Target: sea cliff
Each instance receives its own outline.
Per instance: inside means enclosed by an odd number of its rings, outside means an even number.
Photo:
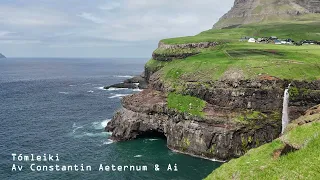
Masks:
[[[265,75],[259,75],[254,79],[244,77],[240,71],[232,70],[226,71],[220,79],[206,82],[185,80],[178,85],[169,83],[163,76],[161,71],[164,65],[155,68],[147,64],[145,68],[145,78],[148,83],[147,89],[137,94],[122,98],[123,107],[117,112],[105,130],[112,132],[112,139],[116,141],[124,141],[147,136],[154,136],[166,138],[168,148],[184,153],[205,158],[225,161],[242,155],[250,149],[272,141],[280,136],[281,130],[281,117],[283,93],[288,84],[292,83],[290,107],[290,119],[294,119],[300,116],[309,108],[320,103],[320,81],[287,80]],[[205,43],[182,44],[178,46],[170,46],[161,42],[158,47],[164,51],[168,49],[177,49],[181,52],[186,52],[185,56],[190,57],[189,53],[183,49],[200,51],[214,47],[220,43]],[[170,63],[174,61],[184,61],[181,54],[173,60],[164,58],[153,60],[162,63]],[[194,101],[204,101],[205,106],[197,113],[193,112],[199,105]],[[189,97],[197,98],[188,102]],[[178,96],[176,101],[172,100],[174,96]],[[162,57],[169,57],[164,52]],[[186,110],[179,107],[187,107]],[[172,106],[173,101],[176,105]]]
[[[306,110],[320,103],[320,46],[315,44],[299,46],[289,45],[277,45],[271,42],[258,43],[251,43],[241,40],[241,37],[252,37],[256,38],[276,36],[280,39],[291,39],[298,41],[305,39],[320,41],[318,29],[320,25],[318,10],[308,8],[308,1],[298,1],[288,0],[283,3],[279,1],[236,0],[234,8],[224,18],[229,19],[233,12],[246,12],[250,10],[241,10],[245,4],[252,3],[256,5],[260,3],[265,4],[261,12],[273,7],[286,7],[293,3],[297,5],[282,12],[289,16],[297,19],[293,21],[272,22],[266,21],[261,24],[247,24],[257,21],[249,21],[236,27],[229,27],[231,24],[225,23],[228,27],[224,29],[215,28],[193,36],[161,40],[151,59],[145,64],[145,71],[142,77],[145,90],[139,93],[123,98],[122,103],[123,107],[117,112],[107,126],[106,131],[112,132],[111,138],[116,141],[125,141],[142,137],[161,137],[166,139],[168,148],[184,153],[200,157],[225,161],[241,156],[251,149],[272,141],[280,136],[281,130],[281,117],[284,91],[291,83],[289,110],[289,119],[293,120],[304,114]],[[304,11],[297,17],[291,13],[296,11],[303,7]],[[245,18],[254,16],[241,13]],[[223,25],[219,21],[217,25]],[[259,14],[265,16],[264,12]]]

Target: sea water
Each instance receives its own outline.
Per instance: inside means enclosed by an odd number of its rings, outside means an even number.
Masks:
[[[104,128],[117,109],[121,107],[120,100],[126,95],[139,92],[126,89],[119,89],[103,90],[103,86],[121,82],[130,77],[141,73],[146,59],[86,59],[44,58],[9,58],[0,60],[0,118],[1,122],[0,131],[0,179],[27,180],[50,179],[54,180],[59,179],[81,179],[85,180],[94,179],[114,179],[118,180],[125,179],[157,179],[194,180],[204,178],[216,168],[220,166],[220,163],[210,161],[176,153],[169,150],[164,139],[150,138],[118,143],[108,140],[110,133],[104,132]],[[32,172],[29,165],[34,163],[41,166],[60,165],[75,165],[92,166],[92,171],[77,172],[73,171],[66,172],[56,171]],[[37,162],[13,161],[12,153],[26,155],[39,155],[48,154],[59,155],[59,162]],[[98,171],[99,164],[120,166],[131,165],[148,165],[148,171],[144,172],[114,172]],[[167,171],[168,164],[177,165],[178,171]],[[21,171],[12,171],[13,164],[24,167]],[[153,171],[154,164],[160,165],[160,171]]]

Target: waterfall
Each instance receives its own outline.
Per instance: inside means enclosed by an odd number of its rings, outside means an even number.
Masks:
[[[289,89],[291,85],[290,83],[287,89],[286,88],[284,92],[283,103],[282,119],[282,131],[281,133],[283,134],[285,129],[287,126],[289,122],[288,110],[289,102]]]

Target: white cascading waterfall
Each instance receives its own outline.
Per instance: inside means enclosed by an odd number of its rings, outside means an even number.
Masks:
[[[286,88],[284,92],[283,103],[282,119],[282,130],[281,134],[283,134],[289,122],[288,108],[289,104],[289,100],[290,96],[289,93],[289,89],[291,85],[290,83],[287,89]]]

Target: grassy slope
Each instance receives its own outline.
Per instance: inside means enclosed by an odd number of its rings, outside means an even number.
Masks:
[[[273,153],[278,149],[284,147],[284,145],[279,139],[255,149],[250,150],[247,154],[237,159],[234,159],[218,168],[206,178],[206,180],[231,179],[304,179],[320,179],[320,157],[319,153],[320,141],[319,133],[320,129],[320,121],[297,127],[286,134],[285,137],[290,144],[304,144],[303,148],[297,151],[289,153],[278,158],[273,158]]]
[[[320,19],[320,15],[310,15],[306,16],[302,16],[298,19],[294,21],[288,21],[268,23],[261,23],[246,25],[244,25],[238,28],[226,29],[212,29],[201,33],[195,36],[181,37],[162,40],[165,44],[177,44],[197,42],[218,41],[237,41],[241,37],[245,36],[260,37],[278,36],[284,39],[291,38],[297,40],[309,39],[320,40],[320,31],[319,33],[320,21],[317,19]]]
[[[320,22],[308,21],[298,21],[294,23],[278,23],[258,25],[246,25],[240,28],[216,30],[211,30],[203,32],[196,36],[168,39],[162,41],[168,44],[176,44],[193,42],[212,41],[224,42],[215,48],[204,50],[199,54],[182,60],[177,60],[170,62],[161,62],[153,60],[149,61],[146,66],[152,69],[163,67],[160,71],[165,82],[170,83],[182,83],[186,81],[198,81],[203,82],[221,79],[228,71],[239,71],[243,78],[255,78],[261,75],[266,75],[273,76],[284,79],[305,80],[315,80],[320,78],[320,46],[316,45],[298,46],[263,44],[250,43],[238,41],[241,36],[253,36],[257,37],[268,36],[277,36],[281,38],[291,38],[297,41],[304,39],[320,40]],[[157,52],[162,51],[158,49]]]
[[[195,116],[204,116],[203,110],[206,104],[206,102],[200,99],[195,97],[187,96],[182,95],[173,93],[169,93],[167,101],[168,103],[168,107],[174,109],[178,110],[180,112],[185,112]]]

